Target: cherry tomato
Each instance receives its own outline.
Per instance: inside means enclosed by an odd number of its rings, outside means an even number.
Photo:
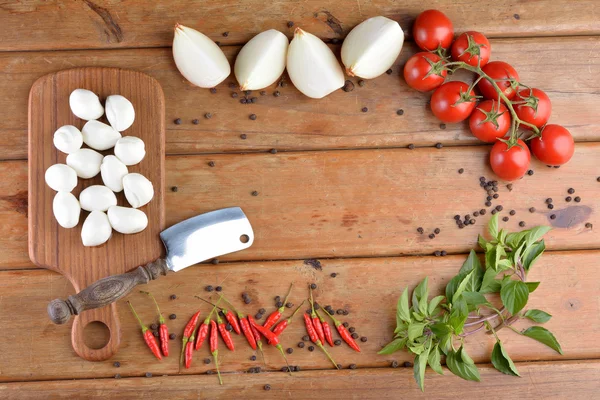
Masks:
[[[531,147],[534,155],[542,162],[548,165],[555,166],[563,165],[570,160],[574,153],[574,141],[572,136],[567,129],[559,125],[550,124],[545,126],[541,133],[541,138],[537,137],[531,140]]]
[[[476,108],[471,115],[469,121],[470,129],[473,135],[484,142],[492,143],[498,138],[504,137],[510,128],[511,120],[508,110],[505,105],[493,100],[486,100],[478,104]]]
[[[427,10],[419,14],[415,21],[413,28],[413,36],[416,43],[422,50],[433,51],[440,47],[446,49],[450,47],[452,42],[454,33],[452,23],[446,15],[440,11],[436,10]]]
[[[539,89],[534,88],[532,89],[526,89],[519,91],[517,99],[526,102],[525,104],[519,104],[515,106],[516,113],[519,119],[532,124],[539,128],[545,125],[549,120],[551,112],[551,103],[549,98],[546,93]],[[521,125],[523,128],[531,130],[531,128],[525,125]]]
[[[435,90],[431,98],[431,108],[434,115],[440,120],[446,123],[456,123],[467,119],[472,112],[476,105],[473,89],[468,94],[469,85],[463,82],[457,81],[452,81],[443,84]]]
[[[473,66],[478,66],[482,67],[486,65],[490,58],[491,50],[491,46],[487,38],[481,33],[473,31],[470,31],[463,33],[456,39],[452,45],[451,51],[452,59],[456,61],[462,61]]]
[[[404,77],[408,85],[412,88],[423,92],[430,91],[440,86],[444,81],[447,75],[447,70],[442,66],[445,64],[439,56],[433,53],[425,52],[421,52],[412,56],[405,65],[404,70]]]
[[[484,73],[485,73],[493,79],[509,100],[512,100],[516,94],[516,89],[511,85],[511,80],[518,81],[519,77],[515,69],[507,63],[500,61],[493,61],[485,65],[482,69]],[[482,79],[477,85],[484,98],[488,99],[497,100],[499,96],[498,94],[490,82],[486,79]]]
[[[519,139],[518,144],[507,150],[508,147],[506,143],[498,140],[492,148],[490,155],[490,162],[492,169],[497,176],[503,180],[510,181],[521,178],[527,171],[529,167],[531,157],[530,152],[525,143]]]

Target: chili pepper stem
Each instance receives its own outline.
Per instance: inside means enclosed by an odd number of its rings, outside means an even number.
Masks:
[[[292,375],[291,368],[290,368],[288,360],[282,347],[281,344],[279,344],[275,347],[279,350],[283,357],[286,363],[288,372],[291,377]]]
[[[329,353],[319,340],[316,344],[326,355],[331,362],[333,363],[337,370],[339,368],[337,364],[333,359]]]
[[[288,321],[290,324],[293,318],[297,313],[303,305],[304,304],[306,300],[303,300],[301,304],[296,308],[290,317],[288,317]]]
[[[244,314],[240,313],[226,297],[221,294],[220,295],[220,299],[222,299],[229,305],[238,316],[238,318],[243,318],[244,316]]]
[[[291,283],[285,298],[283,303],[283,307],[280,308],[284,308],[286,303],[287,303],[293,287],[293,282]]]
[[[211,305],[216,307],[221,310],[223,310],[223,308],[216,305],[216,304],[204,299],[199,296],[195,295],[194,297]]]
[[[141,320],[135,311],[130,301],[127,302],[132,312],[139,323],[141,327],[142,331],[142,333],[145,333],[148,329],[142,322]]]
[[[223,382],[220,373],[219,365],[218,360],[218,351],[216,351],[212,353],[214,361],[216,366],[218,377],[220,385],[223,385]]]
[[[337,328],[340,324],[341,326],[341,322],[338,320],[331,314],[326,310],[323,308],[322,310],[331,318],[334,323],[334,324]]]
[[[145,291],[141,291],[139,292],[147,295],[151,297],[156,307],[159,317],[159,322],[160,324],[164,324],[165,322],[164,318],[161,312],[158,304],[155,298],[150,292]]]

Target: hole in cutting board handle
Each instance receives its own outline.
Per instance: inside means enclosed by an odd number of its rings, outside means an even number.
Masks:
[[[250,239],[249,236],[244,234],[240,236],[240,242],[243,243],[248,243],[249,239]]]
[[[88,348],[96,350],[104,348],[108,344],[110,340],[110,330],[107,325],[100,321],[92,321],[85,326],[83,330],[83,339],[84,343]]]

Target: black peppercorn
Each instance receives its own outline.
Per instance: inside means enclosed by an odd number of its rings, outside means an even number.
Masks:
[[[499,194],[495,193],[497,194],[495,194],[492,196],[494,199],[498,199],[499,198]]]
[[[120,366],[120,362],[117,361],[113,363],[113,366],[117,368],[121,367]]]
[[[411,150],[415,149],[415,145],[414,144],[410,144],[407,146],[409,150]]]
[[[176,118],[174,121],[174,122],[176,125],[180,125],[182,122],[181,118]]]
[[[312,291],[313,290],[317,289],[317,285],[315,283],[311,283],[310,288],[311,286]]]
[[[434,239],[435,238],[435,234],[431,233],[433,234],[431,234],[428,236],[430,239]]]
[[[330,276],[330,277],[335,278],[337,275],[337,273],[333,272],[335,273],[331,273]]]
[[[368,338],[364,336],[360,338],[361,342],[367,342]]]
[[[250,120],[256,120],[257,118],[256,114],[251,114],[249,117]]]
[[[344,322],[342,325],[346,328],[350,327],[349,326],[349,323],[348,322]]]
[[[589,229],[591,229],[593,227],[592,223],[589,223],[589,222],[585,224],[585,227]]]
[[[548,204],[547,207],[549,209],[553,209],[554,207],[554,205],[552,204]]]
[[[208,292],[212,292],[214,290],[213,286],[209,285],[208,284],[205,288],[206,291]]]
[[[524,221],[520,221],[519,224],[520,227],[525,227],[525,225],[526,225]]]
[[[312,346],[308,346],[308,351],[310,351],[310,352],[314,351],[315,347],[314,349],[314,346],[310,345]]]
[[[397,115],[402,116],[404,114],[404,110],[402,109],[398,109],[396,112]],[[359,83],[360,85],[360,80]]]
[[[356,369],[357,367],[357,365],[355,364],[350,364],[349,367],[349,369]]]
[[[210,93],[215,94],[217,91],[217,89],[215,88],[211,88],[210,91]]]
[[[175,320],[177,318],[176,314],[170,314],[169,317],[170,320]]]
[[[334,341],[334,345],[337,346],[341,345],[341,340],[337,339],[335,340]]]
[[[305,343],[304,342],[300,342],[296,345],[300,348],[304,348],[305,347]]]
[[[203,116],[207,119],[208,119],[212,118],[212,114],[209,112],[210,113],[207,113]]]
[[[386,74],[391,75],[393,72],[391,68],[387,70],[386,73]]]
[[[553,200],[552,198],[548,198],[544,201],[548,204],[550,204],[554,201]]]
[[[293,353],[293,349],[291,348],[287,348],[286,351],[288,354],[292,354]]]
[[[458,171],[459,174],[463,174],[464,172],[464,168],[460,168]]]
[[[509,214],[512,216],[514,216],[516,213],[516,211],[514,210],[510,210]]]
[[[176,338],[176,334],[175,333],[171,333],[170,335],[169,333],[169,338],[170,340],[174,340]]]
[[[236,98],[238,97],[238,93],[234,92],[232,94],[231,92],[231,96],[232,98]]]
[[[213,161],[209,161],[208,163],[209,167],[213,167],[215,166],[215,162]]]
[[[148,372],[146,372],[145,375],[145,377],[150,378],[152,377],[152,373]]]
[[[275,91],[273,94],[274,97],[278,97],[280,96],[280,92],[279,91]]]
[[[434,232],[436,235],[439,234],[440,234],[440,229],[438,228],[436,228],[435,227]]]
[[[392,368],[396,368],[400,365],[399,364],[398,362],[394,360],[395,361],[392,361],[391,366]]]
[[[556,215],[555,214],[551,214],[550,217],[551,221],[552,220],[556,219]]]
[[[302,338],[303,341],[309,341],[310,339],[311,338],[307,335],[304,335]]]
[[[420,234],[423,234],[424,233],[424,229],[422,227],[418,227],[420,228],[417,228],[417,232]]]
[[[572,188],[569,188],[567,192],[570,194],[574,194],[575,192],[576,191]]]
[[[578,196],[577,195],[574,199],[575,202],[580,202],[581,200],[582,199]]]
[[[441,149],[443,146],[443,144],[441,143],[436,143],[435,146],[437,149]]]
[[[411,362],[405,361],[403,364],[404,367],[408,368],[413,367],[413,364]]]
[[[178,297],[174,294],[170,295],[170,300],[174,300]]]
[[[354,333],[351,335],[353,339],[356,339],[360,336],[356,333]]]
[[[288,27],[290,28],[294,26],[294,22],[292,21],[288,21],[287,24]]]
[[[158,325],[155,323],[150,325],[150,329],[153,330],[153,331],[158,329]]]
[[[533,207],[530,207],[529,210],[530,213],[533,213],[537,210]]]
[[[443,250],[441,252],[441,256],[446,256],[447,255],[447,251]]]
[[[504,222],[508,222],[509,218],[510,217],[505,217],[507,216],[503,217],[502,219]]]
[[[120,379],[121,377],[121,375],[119,374],[115,374],[114,378],[116,379]]]
[[[265,386],[264,384],[264,389],[265,391],[269,391],[271,388],[272,387],[268,384],[266,384]]]
[[[269,152],[272,154],[277,154],[277,150],[273,148],[273,150],[272,148]]]
[[[368,112],[368,108],[366,107],[364,107],[360,110],[364,113]]]
[[[434,254],[434,256],[438,257],[441,256],[441,252],[439,251],[435,251]]]
[[[567,196],[565,199],[566,202],[570,202],[572,201],[572,197],[571,196]]]
[[[199,124],[199,120],[197,119],[193,119],[192,122],[194,125],[198,125]]]
[[[532,170],[528,170],[527,173],[530,177],[531,176],[534,174],[534,171]]]

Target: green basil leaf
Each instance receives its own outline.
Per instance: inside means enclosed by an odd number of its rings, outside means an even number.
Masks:
[[[476,381],[480,381],[480,377],[479,372],[477,368],[474,364],[468,364],[463,361],[460,355],[462,348],[457,352],[450,350],[448,351],[446,359],[446,364],[449,370],[456,375],[466,380]]]
[[[500,243],[505,244],[505,242],[507,235],[507,231],[503,229],[501,229],[499,233],[499,237],[498,239]]]
[[[502,302],[509,312],[513,315],[515,315],[524,308],[527,303],[529,294],[529,290],[527,286],[523,281],[511,280],[504,284],[503,283],[500,293]]]
[[[467,364],[474,364],[474,362],[470,356],[469,356],[464,348],[464,346],[461,346],[461,347],[458,351],[463,362],[464,362]]]
[[[497,272],[499,272],[510,269],[513,267],[513,263],[508,259],[502,259],[497,262],[496,267]]]
[[[472,311],[476,309],[480,305],[485,304],[489,304],[489,302],[483,294],[476,292],[465,291],[462,294],[463,299],[465,300],[469,310]]]
[[[527,318],[528,318],[533,321],[539,323],[544,323],[550,320],[552,316],[552,315],[549,314],[541,310],[535,309],[530,309],[523,315]]]
[[[507,375],[520,376],[513,362],[506,352],[500,341],[497,341],[494,347],[491,358],[492,363],[497,370]]]
[[[415,357],[414,364],[414,377],[420,387],[421,391],[424,391],[424,383],[425,371],[427,364],[429,353],[429,347],[426,347],[422,353]]]
[[[451,333],[452,332],[452,328],[449,324],[439,322],[434,324],[429,327],[432,332],[436,337],[440,338]]]
[[[497,276],[497,272],[493,269],[490,268],[485,271],[480,289],[479,290],[480,293],[490,293],[499,292],[501,288],[499,282],[494,278]]]
[[[452,328],[456,334],[461,334],[464,329],[464,325],[467,319],[468,313],[468,308],[465,301],[461,298],[460,300],[455,303],[455,306],[450,313],[448,323]]]
[[[428,311],[428,315],[434,315],[435,312],[438,306],[445,298],[445,296],[441,295],[435,297],[429,302]]]
[[[481,264],[478,257],[474,250],[471,250],[467,258],[463,264],[459,272],[459,274],[461,273],[466,274],[470,272],[474,269],[477,268],[481,269]]]
[[[478,236],[478,243],[480,247],[484,250],[486,250],[488,242],[487,241],[483,236],[479,235]]]
[[[412,322],[411,321],[410,310],[408,302],[408,286],[403,292],[397,303],[397,314],[400,319],[408,323]]]
[[[491,269],[495,271],[497,270],[496,261],[496,246],[485,252],[485,262],[486,270]]]
[[[493,215],[488,224],[488,230],[490,234],[493,238],[497,238],[498,236],[498,215],[496,214],[494,215]]]
[[[509,233],[506,238],[505,242],[510,248],[514,249],[518,248],[522,240],[528,235],[530,231],[528,230],[524,230],[520,232],[510,233]]]
[[[420,354],[424,351],[425,347],[424,343],[419,343],[415,344],[409,344],[408,346],[410,350],[410,351],[416,355]]]
[[[398,333],[399,332],[406,331],[407,327],[407,324],[403,321],[398,318],[398,313],[397,313],[396,317],[397,319],[396,323],[397,321],[396,329],[394,330],[394,334]]]
[[[537,260],[541,256],[545,249],[545,243],[543,239],[541,241],[533,244],[528,247],[523,254],[521,262],[525,271],[529,271],[529,270]]]
[[[527,285],[529,292],[529,293],[533,293],[537,288],[539,286],[540,282],[525,282],[526,286]]]
[[[449,351],[452,351],[452,340],[453,334],[449,334],[439,338],[439,345],[440,349],[443,353],[447,355]]]
[[[452,303],[455,303],[458,299],[459,297],[466,288],[475,272],[473,271],[472,271],[466,275],[460,283],[456,289],[456,290],[452,297]]]
[[[430,350],[428,358],[428,363],[432,370],[441,375],[443,375],[443,369],[442,369],[440,360],[441,358],[440,351],[437,345],[431,350]]]
[[[393,353],[402,349],[406,346],[407,340],[407,338],[398,338],[389,343],[381,350],[376,354],[388,355]]]
[[[470,291],[478,291],[481,286],[482,281],[484,272],[478,257],[474,250],[471,250],[466,260],[460,269],[459,274],[467,274],[473,272],[466,286],[465,285],[465,290]]]
[[[548,226],[539,226],[532,228],[528,234],[526,236],[526,247],[528,247],[539,240],[540,239],[548,232],[552,229],[552,228]]]
[[[460,284],[464,279],[466,275],[464,274],[460,274],[459,272],[459,274],[455,276],[450,280],[446,286],[445,291],[445,293],[448,304],[451,304],[452,302],[453,297],[457,289]]]
[[[411,322],[408,327],[408,339],[411,341],[415,340],[418,337],[422,336],[425,325],[425,323],[417,322]]]
[[[546,345],[556,351],[560,354],[563,355],[562,349],[560,345],[557,340],[551,332],[544,328],[539,326],[533,326],[521,333],[524,335],[540,342]]]
[[[427,315],[427,309],[428,287],[428,279],[429,278],[425,277],[414,290],[412,296],[412,306],[414,311],[419,312],[423,315]]]

